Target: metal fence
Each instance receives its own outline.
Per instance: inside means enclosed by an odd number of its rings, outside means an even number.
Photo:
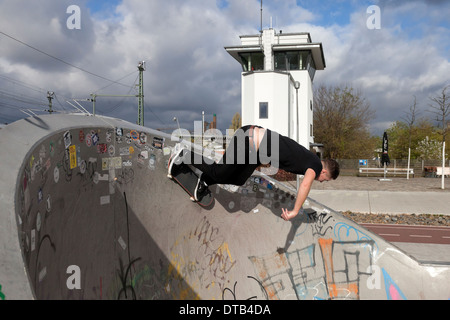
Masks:
[[[380,164],[380,160],[364,159],[337,159],[338,164],[339,163],[342,176],[343,175],[359,175],[359,168],[382,168],[384,167]],[[442,159],[436,160],[410,160],[410,168],[414,169],[414,173],[416,177],[427,176],[431,172],[437,167],[442,167]],[[405,169],[408,168],[408,159],[391,159],[389,166],[387,166],[388,169],[403,168]],[[446,166],[450,166],[450,160],[446,160]]]

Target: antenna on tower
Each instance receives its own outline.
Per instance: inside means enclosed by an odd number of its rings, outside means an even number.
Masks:
[[[261,0],[260,15],[260,32],[262,35],[263,31],[262,23],[263,17],[263,0]]]
[[[49,110],[47,110],[51,115],[54,112],[52,108],[52,100],[54,97],[55,93],[52,91],[47,91],[47,98],[49,102]]]

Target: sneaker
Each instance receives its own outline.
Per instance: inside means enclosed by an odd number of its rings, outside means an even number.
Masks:
[[[196,187],[194,191],[194,197],[195,201],[201,201],[201,200],[209,191],[208,187],[204,181],[199,176]]]
[[[169,160],[168,168],[168,172],[167,176],[170,178],[172,178],[172,174],[174,166],[174,164],[176,165],[180,165],[183,161],[184,150],[183,148],[179,148],[177,151],[177,147]]]

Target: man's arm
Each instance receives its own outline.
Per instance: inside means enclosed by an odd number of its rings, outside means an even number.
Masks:
[[[295,203],[294,208],[290,211],[284,208],[282,209],[282,213],[281,217],[287,221],[293,218],[297,215],[308,195],[310,191],[311,187],[316,175],[315,171],[309,168],[305,173],[303,180],[299,187]]]

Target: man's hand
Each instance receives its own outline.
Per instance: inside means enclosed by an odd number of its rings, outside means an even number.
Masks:
[[[288,221],[293,218],[298,214],[298,211],[290,211],[284,208],[282,208],[282,212],[281,217],[286,221]]]
[[[315,171],[309,168],[308,168],[305,173],[303,180],[298,189],[297,194],[297,198],[293,210],[289,210],[282,208],[282,213],[281,217],[286,221],[287,221],[293,218],[297,215],[308,195],[310,191],[311,187],[316,175]]]

